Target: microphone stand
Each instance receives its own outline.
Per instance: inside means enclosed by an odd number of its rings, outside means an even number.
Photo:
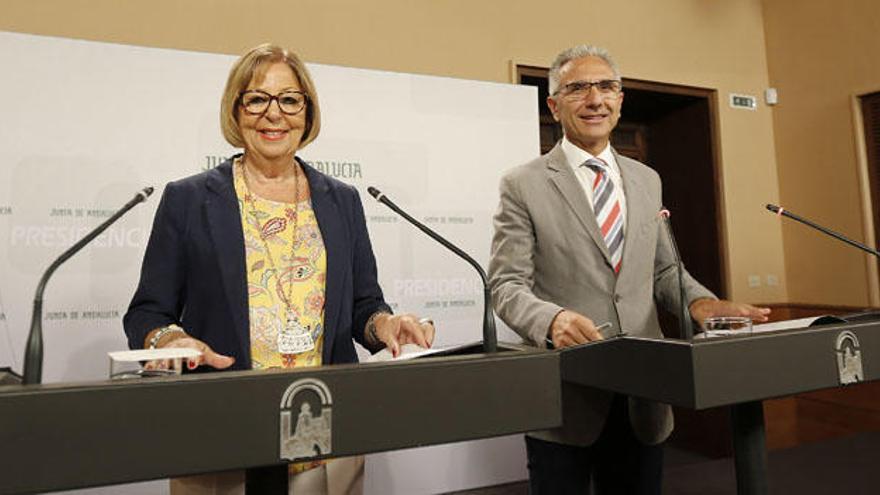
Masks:
[[[857,248],[876,257],[880,258],[880,251],[848,238],[841,234],[826,228],[790,212],[779,206],[771,204],[767,204],[766,209],[780,216],[784,216],[801,223],[839,240]]]
[[[482,280],[484,293],[484,314],[482,331],[483,335],[483,352],[488,353],[493,353],[497,351],[497,340],[494,316],[492,309],[491,295],[485,271],[473,258],[438,234],[402,210],[386,196],[374,187],[370,186],[367,191],[378,201],[384,204],[433,239],[438,242],[469,263],[479,274]]]
[[[680,333],[683,339],[690,341],[693,337],[693,326],[691,317],[687,308],[686,297],[683,280],[683,265],[672,230],[669,211],[663,208],[660,212],[661,219],[663,218],[667,235],[669,239],[676,262],[678,275],[679,295],[680,299],[679,304],[679,321]]]
[[[880,258],[880,251],[879,251],[857,241],[851,239],[839,233],[819,225],[809,220],[790,212],[779,206],[771,204],[767,204],[766,209],[780,216],[784,216],[801,223],[843,242],[874,256]],[[880,319],[880,312],[873,310],[869,310],[840,316],[844,321],[851,322],[873,322]]]
[[[43,293],[50,277],[59,266],[75,254],[128,211],[136,205],[146,200],[153,191],[153,187],[147,187],[141,191],[131,200],[112,216],[85,236],[79,241],[59,256],[44,272],[38,284],[34,298],[31,325],[27,341],[24,362],[23,384],[41,384],[43,357],[42,317]]]

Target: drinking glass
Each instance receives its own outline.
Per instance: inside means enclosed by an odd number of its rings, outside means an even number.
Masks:
[[[705,337],[709,338],[713,337],[746,335],[751,334],[753,328],[751,318],[747,317],[739,317],[725,316],[723,317],[713,317],[707,318],[704,322]]]

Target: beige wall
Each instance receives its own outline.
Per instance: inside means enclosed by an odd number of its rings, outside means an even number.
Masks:
[[[764,9],[770,81],[779,91],[780,103],[774,110],[777,158],[782,203],[793,211],[864,242],[871,226],[863,220],[863,199],[860,188],[857,136],[852,101],[855,96],[880,90],[880,4],[875,0],[848,0],[831,3],[821,0],[766,0]],[[831,304],[860,305],[869,303],[869,282],[877,281],[866,269],[866,257],[854,249],[793,223],[787,223],[783,229],[790,297],[793,301]]]
[[[763,203],[779,201],[771,110],[761,104],[757,111],[731,110],[726,102],[730,92],[760,95],[768,85],[768,78],[762,7],[760,0],[650,0],[623,2],[568,0],[554,2],[446,0],[402,0],[350,1],[316,0],[285,1],[133,0],[4,0],[0,30],[210,52],[237,53],[267,39],[295,48],[307,61],[350,66],[495,81],[511,81],[510,62],[547,67],[558,50],[580,42],[591,42],[609,47],[628,77],[713,88],[719,91],[721,153],[727,235],[729,283],[732,297],[749,301],[776,302],[787,300],[782,230],[777,219],[761,210]],[[778,276],[780,286],[749,288],[746,280],[749,274]]]

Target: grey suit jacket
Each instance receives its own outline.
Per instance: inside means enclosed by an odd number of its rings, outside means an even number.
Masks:
[[[636,336],[662,337],[655,303],[677,313],[679,296],[677,272],[671,248],[658,215],[662,205],[660,178],[656,172],[643,164],[615,153],[622,177],[627,205],[626,227],[621,271],[616,275],[592,209],[559,144],[549,153],[507,172],[501,180],[499,208],[494,218],[495,231],[489,268],[489,279],[496,311],[502,320],[528,342],[543,348],[552,319],[564,308],[586,315],[596,323],[612,322],[611,334],[623,331]],[[597,389],[563,384],[564,425],[560,428],[530,434],[545,440],[576,445],[590,445],[597,439],[609,410],[612,394]],[[631,398],[629,404],[631,424],[638,438],[646,444],[660,443],[671,434],[673,423],[669,405]],[[711,292],[685,272],[684,280],[687,303],[702,297],[715,298]]]

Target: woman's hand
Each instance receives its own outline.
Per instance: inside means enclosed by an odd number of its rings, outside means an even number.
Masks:
[[[392,315],[384,313],[376,316],[374,321],[376,337],[388,347],[394,357],[398,357],[402,344],[414,343],[425,348],[430,348],[434,340],[435,328],[432,320],[411,314]]]
[[[217,353],[209,346],[201,340],[194,338],[183,332],[175,332],[167,337],[162,339],[157,343],[156,348],[188,348],[197,350],[201,352],[200,356],[187,359],[187,367],[191,370],[196,368],[201,365],[205,365],[210,366],[216,369],[224,369],[230,367],[235,361],[234,357],[222,355]],[[172,367],[170,360],[155,360],[147,362],[144,366],[145,369],[152,370],[158,369],[163,370]]]

